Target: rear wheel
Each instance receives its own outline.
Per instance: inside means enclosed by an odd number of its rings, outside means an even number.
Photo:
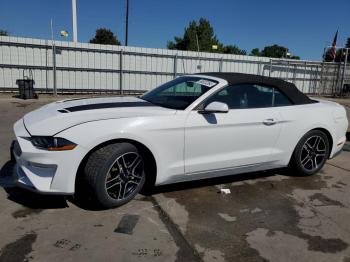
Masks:
[[[312,130],[303,136],[297,145],[295,149],[290,163],[290,167],[300,175],[310,175],[314,174],[320,170],[324,165],[329,155],[329,142],[327,137],[325,133],[319,130]]]
[[[145,182],[144,162],[140,153],[136,147],[129,143],[118,143],[108,145],[97,150],[90,155],[85,166],[84,171],[86,180],[91,192],[95,198],[103,207],[108,208],[120,206],[130,201],[142,188]]]

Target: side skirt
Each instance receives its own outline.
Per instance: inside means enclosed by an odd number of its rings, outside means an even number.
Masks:
[[[175,175],[171,177],[167,180],[163,182],[155,185],[162,185],[176,183],[203,179],[210,178],[226,176],[247,173],[272,169],[285,167],[285,166],[277,164],[277,161],[271,161],[269,162],[260,163],[256,164],[246,165],[236,167],[220,169],[210,170],[204,171],[185,174]]]

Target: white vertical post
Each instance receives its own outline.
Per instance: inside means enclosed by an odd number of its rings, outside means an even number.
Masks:
[[[53,77],[53,95],[57,95],[57,86],[56,69],[56,50],[54,37],[53,26],[53,20],[51,19],[50,25],[51,29],[51,33],[52,51],[52,59]]]
[[[77,42],[78,41],[77,32],[77,22],[76,5],[76,0],[72,0],[72,19],[73,35],[73,42]]]
[[[123,49],[121,49],[119,55],[120,55],[119,60],[119,71],[120,73],[119,78],[119,82],[120,94],[122,97],[123,93]]]

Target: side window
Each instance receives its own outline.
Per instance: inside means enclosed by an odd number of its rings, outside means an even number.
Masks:
[[[275,88],[274,95],[275,95],[274,100],[274,105],[275,107],[282,106],[287,106],[292,105],[291,101],[283,94],[276,89]]]
[[[212,102],[220,102],[224,103],[228,105],[229,109],[234,109],[241,108],[241,100],[240,102],[241,95],[238,89],[236,89],[234,94],[232,94],[233,90],[237,87],[235,86],[227,86],[210,97],[205,101],[204,106],[208,105]]]
[[[218,92],[212,96],[205,102],[205,106],[214,101],[226,103],[230,109],[257,108],[263,108],[277,106],[281,106],[292,105],[288,98],[276,89],[277,88],[267,86],[251,84],[241,84],[237,85],[228,86]]]
[[[249,95],[249,103],[248,107],[251,108],[259,108],[272,107],[273,105],[273,98],[274,88],[260,85],[252,85],[252,89],[255,91],[251,91]]]

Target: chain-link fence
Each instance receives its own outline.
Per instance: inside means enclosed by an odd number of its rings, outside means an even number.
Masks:
[[[8,37],[0,36],[0,91],[6,92],[17,91],[16,80],[22,78],[23,70],[32,69],[35,82],[35,89],[40,92],[53,93],[55,89],[58,93],[107,93],[128,94],[141,93],[174,78],[179,75],[202,72],[236,72],[254,74],[280,78],[292,82],[302,91],[309,94],[329,95],[340,94],[342,89],[341,85],[349,82],[350,69],[347,69],[343,75],[344,63],[328,63],[304,61],[224,54],[195,52],[160,49],[99,45],[83,43],[56,42],[53,49],[53,43],[48,40]]]

